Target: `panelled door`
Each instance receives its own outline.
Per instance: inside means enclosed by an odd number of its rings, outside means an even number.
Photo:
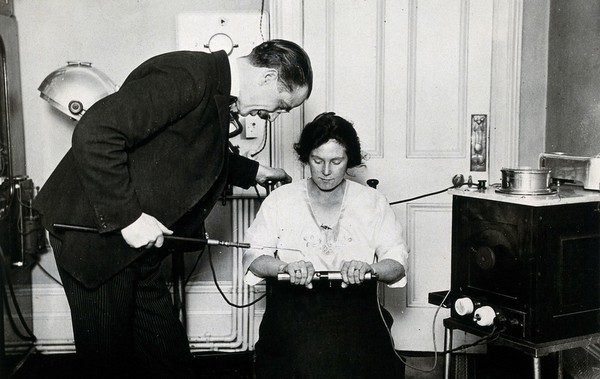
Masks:
[[[410,198],[450,187],[454,174],[471,175],[475,181],[488,178],[489,164],[483,159],[484,171],[471,171],[472,145],[472,129],[473,115],[484,115],[489,126],[493,78],[494,0],[303,0],[303,43],[312,59],[315,76],[314,90],[304,109],[304,122],[308,122],[321,112],[333,111],[353,122],[367,154],[366,167],[355,170],[353,179],[362,182],[370,178],[379,179],[378,188],[391,202]],[[405,236],[411,249],[406,289],[385,290],[385,306],[394,316],[393,336],[398,350],[433,351],[432,326],[436,307],[428,304],[428,292],[450,289],[451,195],[442,194],[392,206],[404,225]],[[443,336],[442,319],[450,314],[444,308],[438,315],[435,330],[440,342]],[[483,141],[487,150],[489,135],[485,133]]]

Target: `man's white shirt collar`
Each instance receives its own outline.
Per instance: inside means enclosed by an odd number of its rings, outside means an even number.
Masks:
[[[233,96],[238,97],[239,95],[239,73],[238,68],[237,59],[234,57],[229,56],[229,61],[231,73],[231,86],[230,95]]]

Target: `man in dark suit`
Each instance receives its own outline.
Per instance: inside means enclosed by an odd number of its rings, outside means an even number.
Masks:
[[[149,59],[131,73],[117,92],[97,102],[83,116],[76,126],[70,149],[36,197],[34,206],[41,213],[44,226],[48,231],[71,311],[77,353],[87,371],[86,376],[96,373],[101,377],[189,377],[191,356],[186,333],[172,309],[170,294],[159,270],[165,235],[200,237],[203,221],[228,183],[245,188],[271,180],[288,182],[292,179],[281,169],[267,167],[228,151],[230,110],[242,116],[255,115],[271,119],[300,105],[308,98],[312,89],[312,71],[309,58],[301,47],[289,41],[271,40],[256,46],[248,56],[231,60],[224,51],[209,53],[185,51],[172,52]],[[97,228],[98,233],[67,231],[52,227],[56,223],[90,226]]]

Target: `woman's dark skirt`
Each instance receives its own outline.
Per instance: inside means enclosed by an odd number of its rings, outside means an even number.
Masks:
[[[269,278],[267,282],[267,299],[266,310],[259,330],[259,340],[256,345],[255,373],[257,378],[375,378],[382,379],[391,378],[404,378],[404,365],[395,353],[388,327],[391,327],[391,317],[386,317],[388,326],[383,315],[390,316],[379,304],[377,296],[377,283],[373,281],[366,281],[362,284],[341,288],[339,281],[330,282],[325,280],[314,282],[314,288],[309,290],[302,286],[296,286]]]

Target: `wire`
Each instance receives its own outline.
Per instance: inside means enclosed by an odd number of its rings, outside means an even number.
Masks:
[[[450,293],[449,289],[445,296],[438,306],[434,315],[432,326],[433,343],[434,349],[434,361],[432,367],[428,369],[421,368],[410,365],[405,358],[400,355],[394,350],[395,354],[400,360],[403,363],[407,366],[418,371],[425,372],[430,372],[434,371],[437,365],[437,359],[438,355],[436,343],[435,326],[437,316],[439,312],[446,300]],[[390,331],[389,335],[392,341],[392,345],[394,343],[393,338]]]
[[[15,192],[14,187],[14,178],[11,176],[9,176],[7,182],[7,195],[3,202],[4,203],[0,208],[0,220],[7,219],[10,215],[10,211],[14,197]]]
[[[265,40],[263,33],[263,18],[265,1],[263,0],[262,0],[261,4],[260,19],[260,23],[259,28],[260,26],[260,32],[263,43]]]
[[[491,333],[482,337],[478,339],[472,343],[468,344],[464,344],[455,348],[448,350],[443,351],[444,354],[449,353],[460,350],[462,350],[482,344],[492,342],[498,339],[502,330],[497,330],[495,325]]]
[[[450,187],[437,191],[410,198],[402,200],[391,202],[388,204],[393,205],[398,204],[415,200],[439,194],[447,191],[450,189],[457,188],[460,186],[450,186]]]
[[[265,120],[264,127],[264,131],[263,138],[261,142],[261,145],[257,151],[251,154],[251,157],[254,157],[260,153],[264,150],[266,146],[268,129],[267,124],[271,122],[270,120]]]
[[[15,365],[8,376],[10,378],[14,376],[21,368],[22,366],[29,357],[35,350],[36,349],[35,345],[33,345],[29,347],[29,348],[23,355],[21,358]]]
[[[13,199],[15,191],[14,185],[15,179],[13,176],[13,161],[11,129],[10,127],[11,123],[9,119],[8,112],[5,112],[4,117],[3,124],[5,127],[5,131],[0,131],[0,138],[0,142],[5,142],[6,159],[5,162],[7,170],[6,175],[8,179],[8,192],[7,199],[5,205],[1,210],[5,211],[5,216],[0,216],[0,220],[4,219],[9,217],[10,213],[10,209]],[[6,137],[6,141],[1,141],[1,140],[4,135]]]
[[[236,304],[230,301],[226,296],[219,285],[216,275],[216,272],[214,268],[212,257],[212,252],[210,247],[207,247],[209,255],[209,262],[214,282],[218,291],[226,302],[228,304],[233,307],[238,308],[242,308],[249,307],[255,304],[264,298],[267,294],[264,294],[250,303],[241,305]]]
[[[389,205],[393,205],[408,202],[427,197],[439,194],[447,191],[451,189],[456,189],[466,185],[471,187],[472,186],[477,185],[470,182],[466,183],[462,183],[451,186],[441,190],[428,193],[414,197],[402,200],[391,202],[390,201]]]
[[[450,293],[450,289],[448,291],[440,303],[435,312],[432,324],[432,335],[434,351],[434,361],[431,368],[422,368],[413,366],[408,363],[406,358],[402,356],[395,350],[394,351],[399,360],[407,366],[415,370],[428,373],[435,370],[438,362],[438,355],[450,353],[456,351],[462,350],[482,344],[492,342],[498,339],[502,330],[497,330],[495,325],[490,334],[484,336],[469,344],[464,344],[452,349],[439,352],[437,350],[435,328],[436,321],[438,314]],[[389,335],[393,345],[394,343],[393,338],[390,330]],[[380,308],[380,313],[383,320],[383,315]]]
[[[205,251],[205,247],[203,247],[202,250],[200,250],[195,262],[192,268],[184,282],[184,286],[188,286],[187,285],[191,278],[199,263],[199,262]]]
[[[254,188],[258,199],[261,199],[261,195],[257,186],[258,185],[254,185],[253,188]]]
[[[15,324],[13,319],[8,297],[5,290],[4,285],[2,288],[2,295],[5,300],[5,305],[7,312],[9,316],[9,320],[15,332],[21,339],[30,341],[34,342],[37,341],[37,338],[31,330],[27,324],[21,310],[17,300],[13,285],[10,277],[10,273],[7,266],[4,254],[0,247],[0,265],[4,273],[5,282],[8,286],[8,287],[15,310],[20,321],[28,336],[23,335],[18,329]]]

